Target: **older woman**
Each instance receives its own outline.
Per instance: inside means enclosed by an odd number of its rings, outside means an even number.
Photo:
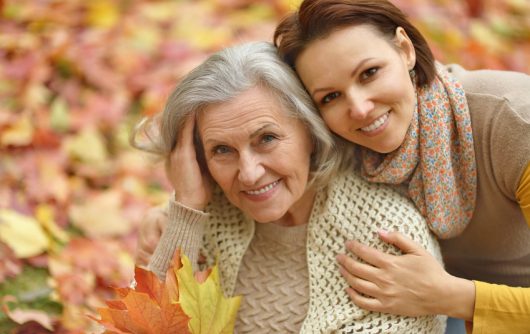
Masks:
[[[433,316],[411,317],[387,315],[365,311],[352,304],[346,292],[347,286],[335,264],[335,256],[345,251],[345,240],[355,239],[387,253],[395,254],[396,250],[380,241],[374,234],[386,230],[398,230],[412,238],[440,260],[436,243],[421,216],[409,201],[385,186],[369,184],[353,173],[340,172],[340,166],[351,165],[351,154],[337,152],[330,137],[303,88],[290,68],[280,61],[273,46],[266,43],[253,43],[227,49],[212,56],[183,79],[169,98],[163,116],[152,124],[160,124],[159,133],[149,135],[155,142],[142,148],[158,153],[168,161],[168,173],[175,192],[169,204],[169,221],[149,265],[159,276],[163,275],[176,248],[180,247],[195,263],[201,250],[210,265],[218,254],[221,283],[226,294],[244,296],[236,324],[238,333],[288,332],[293,333],[442,333],[445,326],[443,317]],[[154,129],[147,122],[139,131]]]

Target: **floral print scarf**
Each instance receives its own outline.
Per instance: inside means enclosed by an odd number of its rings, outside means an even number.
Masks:
[[[465,228],[472,217],[475,205],[477,183],[476,166],[470,115],[463,87],[440,64],[436,64],[437,76],[430,85],[417,88],[417,106],[405,139],[398,149],[388,154],[382,154],[363,148],[361,152],[362,175],[369,181],[397,185],[403,184],[408,185],[408,194],[427,221],[431,230],[440,238],[447,239],[459,235]]]

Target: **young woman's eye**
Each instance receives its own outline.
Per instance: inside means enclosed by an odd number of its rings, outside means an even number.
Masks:
[[[361,77],[362,80],[366,80],[372,77],[378,72],[378,68],[377,67],[373,67],[366,70],[367,71],[362,72]]]
[[[321,104],[326,104],[330,102],[340,96],[340,93],[336,92],[332,92],[324,96],[321,100]]]
[[[229,147],[222,145],[218,145],[220,146],[215,146],[212,150],[213,154],[216,155],[222,154],[226,154],[231,152]]]

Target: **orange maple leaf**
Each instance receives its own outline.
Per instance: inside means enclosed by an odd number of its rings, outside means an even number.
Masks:
[[[128,334],[133,333],[157,334],[162,333],[190,333],[188,326],[189,318],[184,312],[178,302],[179,293],[175,270],[179,269],[182,265],[179,251],[177,251],[173,260],[173,266],[168,269],[165,282],[161,282],[154,273],[138,267],[135,268],[135,278],[136,284],[135,288],[116,288],[115,292],[119,299],[107,301],[107,308],[101,308],[97,310],[102,319],[93,318],[107,329],[106,333]]]

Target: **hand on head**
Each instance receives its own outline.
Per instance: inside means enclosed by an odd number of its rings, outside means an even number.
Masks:
[[[183,205],[196,210],[203,210],[208,203],[211,197],[211,182],[208,176],[201,171],[197,158],[193,137],[193,133],[195,124],[195,118],[192,114],[186,120],[175,147],[172,152],[166,164],[166,173],[168,178],[174,189],[174,199]]]

